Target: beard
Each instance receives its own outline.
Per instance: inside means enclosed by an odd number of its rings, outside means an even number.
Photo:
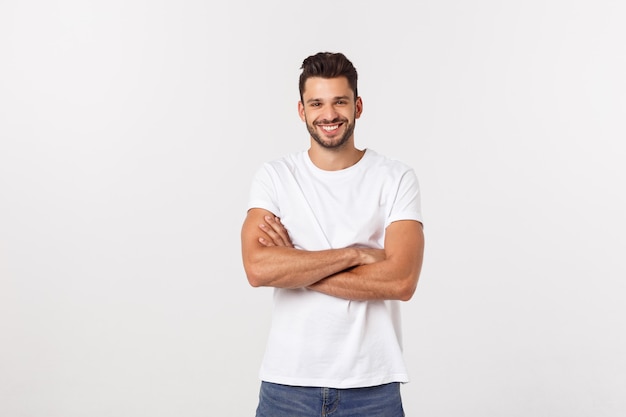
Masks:
[[[324,148],[329,149],[339,149],[343,147],[348,141],[353,134],[355,129],[355,123],[350,123],[348,119],[342,118],[337,118],[330,121],[324,120],[310,124],[305,117],[307,129],[312,137],[318,144]],[[344,133],[337,142],[324,140],[321,135],[317,133],[316,126],[320,124],[332,124],[334,123],[342,123],[346,125],[346,128]]]

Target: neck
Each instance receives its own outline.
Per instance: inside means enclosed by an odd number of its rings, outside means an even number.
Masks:
[[[362,157],[364,153],[364,150],[359,150],[353,145],[349,144],[339,149],[328,149],[320,146],[312,140],[311,146],[308,151],[309,156],[314,165],[323,170],[334,171],[345,169],[356,164]]]

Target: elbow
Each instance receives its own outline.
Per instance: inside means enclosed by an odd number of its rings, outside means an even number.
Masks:
[[[263,277],[262,271],[259,270],[259,268],[252,265],[244,267],[246,273],[247,279],[251,286],[256,288],[264,286],[265,284]]]
[[[263,286],[262,283],[262,281],[256,276],[249,274],[247,274],[248,283],[253,287],[256,288]]]
[[[280,276],[274,265],[275,262],[262,254],[260,250],[256,252],[244,254],[243,259],[243,264],[247,279],[249,283],[252,287],[273,287],[280,280]]]
[[[406,271],[403,279],[402,279],[398,289],[398,296],[397,298],[401,301],[407,301],[411,300],[416,291],[419,279],[421,272],[421,261]]]
[[[248,282],[253,287],[268,287],[275,286],[277,280],[276,271],[267,265],[267,261],[265,261],[259,257],[252,257],[244,261],[244,268]]]
[[[398,293],[397,298],[399,300],[405,302],[411,300],[415,292],[415,287],[411,288],[402,288],[400,292]]]
[[[414,275],[411,275],[403,280],[401,284],[398,287],[398,291],[396,295],[397,299],[405,302],[411,300],[415,292],[417,287],[418,277]]]
[[[249,283],[252,287],[260,287],[266,285],[263,278],[265,274],[264,273],[261,262],[257,261],[251,257],[244,257],[244,261],[243,264],[246,276]]]
[[[406,292],[408,293],[403,293],[398,296],[398,300],[401,301],[406,302],[410,301],[413,295],[413,293],[410,293]]]

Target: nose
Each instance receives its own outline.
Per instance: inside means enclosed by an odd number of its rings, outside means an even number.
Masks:
[[[323,111],[320,116],[323,121],[329,122],[333,121],[338,118],[339,114],[333,105],[329,105],[324,107]]]

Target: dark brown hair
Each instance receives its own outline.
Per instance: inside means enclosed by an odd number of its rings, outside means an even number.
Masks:
[[[354,99],[358,98],[357,87],[358,73],[350,60],[342,53],[320,52],[306,58],[301,65],[302,72],[299,79],[300,98],[302,102],[305,83],[308,78],[313,77],[329,78],[346,77],[350,86],[354,93]]]

